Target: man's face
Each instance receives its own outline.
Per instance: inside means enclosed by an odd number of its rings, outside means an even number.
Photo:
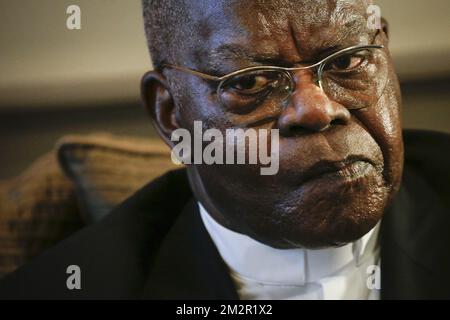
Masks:
[[[368,108],[350,111],[344,106],[326,96],[305,73],[293,74],[298,84],[288,105],[277,117],[253,122],[257,110],[238,112],[225,109],[216,96],[215,86],[201,78],[171,70],[164,73],[172,84],[177,81],[178,92],[171,92],[176,99],[178,125],[193,131],[193,120],[203,121],[205,129],[214,128],[224,131],[229,128],[280,129],[279,152],[280,163],[278,175],[260,176],[259,167],[254,165],[196,165],[189,168],[194,191],[210,213],[220,222],[228,227],[274,247],[284,248],[300,246],[314,248],[340,245],[357,239],[373,228],[380,219],[386,207],[398,188],[402,171],[403,149],[399,116],[400,96],[397,80],[389,58],[387,74],[388,81],[379,101]],[[298,1],[273,0],[269,1],[214,1],[214,5],[196,4],[192,11],[197,24],[199,41],[192,41],[182,60],[186,66],[209,74],[223,75],[241,68],[260,65],[279,65],[288,66],[305,61],[316,61],[327,53],[353,45],[370,44],[377,33],[366,28],[368,3],[361,1],[302,0]],[[386,35],[382,30],[376,37],[376,43],[387,45]]]

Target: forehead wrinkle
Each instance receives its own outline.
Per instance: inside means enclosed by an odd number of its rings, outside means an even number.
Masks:
[[[331,30],[329,31],[338,29],[340,31],[336,33],[329,37],[325,37],[321,38],[320,45],[322,47],[332,47],[340,45],[348,42],[348,40],[356,38],[358,39],[362,36],[369,34],[367,29],[365,27],[365,21],[359,18],[361,16],[355,16],[357,17],[353,20],[348,19],[348,22],[340,21],[332,24],[326,29]]]
[[[291,19],[295,20],[297,32],[302,33],[306,30],[309,36],[305,37],[300,36],[300,41],[315,50],[306,50],[312,52],[346,43],[347,39],[364,33],[365,25],[365,12],[351,1],[343,0],[316,0],[314,5],[309,1],[305,1],[302,10],[312,9],[315,13],[318,9],[323,17],[312,21],[308,18],[301,20],[297,17],[288,17],[285,11],[275,7],[275,3],[267,2],[264,6],[258,1],[259,6],[254,7],[255,3],[250,7],[259,21],[258,26],[262,29],[261,33],[267,35],[269,31],[274,34],[286,31],[281,28],[266,30],[269,26],[280,25],[280,20],[287,22]],[[203,14],[200,25],[204,31],[205,25],[212,26],[211,33],[206,32],[205,42],[213,40],[211,49],[203,47],[196,50],[194,58],[203,66],[208,67],[212,70],[221,70],[220,66],[229,61],[250,61],[281,60],[280,41],[275,41],[278,37],[273,38],[273,46],[262,46],[266,52],[255,52],[250,48],[246,48],[244,44],[226,43],[227,40],[232,40],[227,31],[228,36],[221,35],[227,29],[217,14],[217,10],[207,10],[209,14]],[[239,32],[245,32],[248,37],[258,36],[258,32],[247,30],[245,28]],[[272,23],[273,19],[279,23]],[[244,4],[247,8],[250,3]],[[331,32],[338,29],[340,32]],[[217,22],[211,25],[213,20]],[[234,16],[233,21],[237,22]],[[307,40],[311,38],[315,41]],[[290,7],[294,5],[289,3]],[[326,36],[329,31],[330,35]]]
[[[311,59],[316,52],[350,44],[350,40],[354,39],[357,45],[360,41],[361,37],[369,34],[366,25],[365,11],[363,6],[358,6],[359,2],[343,0],[329,0],[323,3],[322,7],[317,5],[313,6],[310,2],[304,9],[311,10],[314,14],[306,15],[306,19],[297,19],[291,16],[290,20],[292,24],[292,34],[291,41],[295,40],[299,49],[297,54],[304,55]],[[316,11],[321,7],[320,13]],[[315,15],[315,19],[310,18]]]
[[[336,7],[332,14],[330,18],[330,27],[335,28],[339,28],[339,30],[345,30],[344,34],[349,34],[351,35],[360,34],[364,32],[366,28],[366,20],[365,13],[360,12],[357,8],[346,1],[339,1],[336,3]]]

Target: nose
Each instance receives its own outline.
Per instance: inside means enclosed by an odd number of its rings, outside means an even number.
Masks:
[[[351,115],[348,109],[336,102],[331,100],[320,87],[315,84],[312,73],[306,70],[294,73],[295,90],[292,94],[290,103],[278,118],[278,126],[281,135],[288,136],[297,134],[300,131],[321,132],[326,130],[333,125],[345,125],[350,121]]]

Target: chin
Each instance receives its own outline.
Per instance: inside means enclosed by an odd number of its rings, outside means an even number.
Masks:
[[[373,170],[366,175],[355,180],[323,179],[308,183],[291,192],[275,205],[268,222],[263,224],[270,227],[263,230],[255,231],[260,234],[259,239],[272,247],[283,248],[290,248],[299,247],[315,249],[327,247],[337,247],[357,240],[370,231],[380,220],[386,208],[391,189],[385,185],[382,175],[377,170]]]

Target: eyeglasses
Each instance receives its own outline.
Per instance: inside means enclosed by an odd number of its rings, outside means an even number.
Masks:
[[[186,68],[169,64],[164,65],[164,67],[181,71],[218,83],[216,94],[220,102],[225,109],[236,113],[256,113],[262,117],[278,114],[288,103],[293,92],[302,86],[296,86],[296,82],[301,81],[301,76],[294,80],[294,73],[305,70],[313,70],[315,83],[331,99],[352,110],[366,108],[371,106],[378,102],[383,92],[387,82],[388,59],[383,45],[372,44],[351,46],[333,53],[313,64],[289,68],[274,66],[258,66],[241,69],[220,77],[210,75]]]

